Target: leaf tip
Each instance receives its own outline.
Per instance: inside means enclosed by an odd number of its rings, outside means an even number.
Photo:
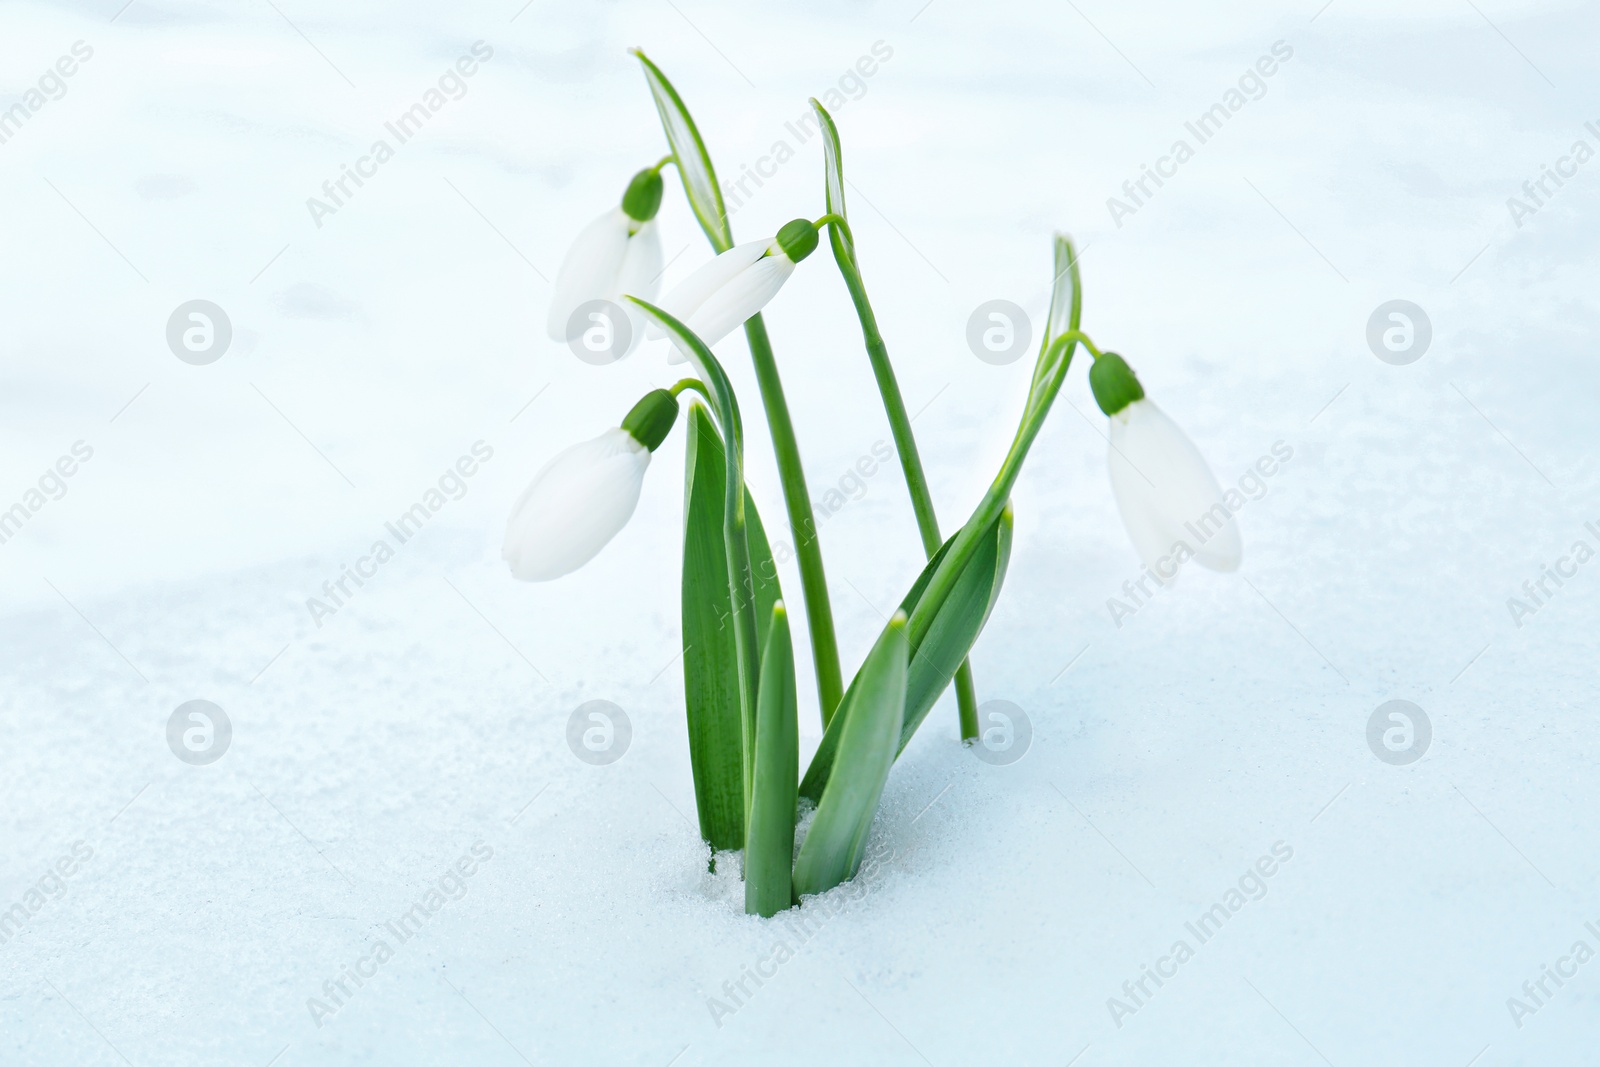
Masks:
[[[903,630],[907,624],[907,613],[903,610],[897,610],[889,623],[890,628],[896,630]]]

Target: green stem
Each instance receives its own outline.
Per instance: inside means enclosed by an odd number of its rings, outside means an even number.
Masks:
[[[975,511],[954,539],[952,546],[931,578],[909,621],[908,636],[914,644],[920,641],[976,549],[980,538],[996,520],[1005,506],[1028,453],[1064,381],[1074,347],[1080,343],[1093,344],[1080,330],[1070,329],[1055,339],[1042,357],[1038,388],[1031,393],[1013,442],[993,482]]]
[[[800,572],[818,686],[819,702],[825,721],[842,698],[843,688],[833,619],[809,495],[780,378],[761,316],[757,314],[744,324],[772,437]],[[715,251],[721,254],[734,246],[731,230],[713,166],[695,122],[671,82],[640,50],[632,50],[642,63],[691,209]]]
[[[707,402],[709,406],[715,407],[715,401],[705,384],[697,378],[683,378],[668,389],[669,393],[675,398],[687,390],[692,390],[699,393]]]
[[[853,254],[854,240],[847,222],[841,216],[829,214],[818,223],[831,222],[830,241],[836,262],[847,287],[859,319],[868,356],[891,428],[926,557],[931,559],[943,542],[916,440],[898,383]],[[978,733],[976,695],[970,660],[964,659],[954,675],[961,734],[964,741],[976,740]]]
[[[745,330],[769,427],[799,567],[823,721],[825,726],[843,696],[843,684],[831,607],[812,507],[801,463],[798,446],[778,370],[761,315],[757,314],[745,322]]]

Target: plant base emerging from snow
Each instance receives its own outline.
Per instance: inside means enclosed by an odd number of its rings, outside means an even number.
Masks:
[[[685,701],[701,835],[714,850],[743,848],[747,912],[767,917],[856,876],[892,764],[945,690],[955,684],[963,739],[977,735],[975,688],[967,658],[1000,594],[1009,561],[1012,529],[1011,492],[1080,344],[1091,353],[1090,388],[1110,423],[1110,479],[1128,534],[1145,561],[1171,554],[1187,520],[1210,514],[1221,528],[1193,558],[1217,570],[1237,568],[1240,542],[1215,479],[1193,444],[1150,399],[1126,359],[1098,348],[1079,328],[1082,300],[1077,258],[1067,237],[1054,238],[1054,287],[1043,342],[1011,447],[983,498],[953,536],[942,538],[914,436],[860,270],[845,205],[841,139],[830,115],[812,100],[823,133],[825,214],[791,221],[770,238],[735,245],[708,152],[682,99],[658,68],[637,51],[672,153],[630,180],[620,204],[579,233],[558,277],[547,321],[551,335],[561,340],[576,309],[593,300],[621,300],[652,337],[669,339],[668,362],[689,362],[697,375],[646,395],[616,428],[560,454],[542,469],[519,499],[507,524],[504,554],[516,578],[542,582],[570,573],[595,556],[632,516],[651,455],[676,425],[680,393],[698,392],[687,419],[682,585]],[[823,228],[852,301],[905,474],[926,565],[848,686],[843,685],[822,561],[794,433],[760,312],[818,246]],[[790,628],[768,542],[744,481],[744,432],[736,392],[710,347],[743,325],[749,342],[795,542],[825,735],[803,778],[798,767],[798,696]],[[717,255],[652,304],[661,269],[654,220],[664,192],[660,171],[674,163],[690,207]],[[795,851],[798,798],[816,802],[816,815]]]

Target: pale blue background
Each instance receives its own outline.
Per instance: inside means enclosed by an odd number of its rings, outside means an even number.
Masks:
[[[1597,918],[1594,562],[1519,629],[1505,601],[1598,521],[1594,345],[1600,162],[1592,162],[1518,228],[1505,203],[1600,118],[1592,5],[1489,2],[1176,5],[903,3],[767,6],[708,3],[419,5],[9,3],[0,15],[0,102],[8,103],[80,39],[95,57],[1,150],[0,507],[81,439],[95,456],[1,553],[0,908],[8,907],[80,838],[96,855],[0,954],[0,1058],[9,1064],[677,1063],[787,1063],[1582,1064],[1600,1039],[1600,963],[1517,1029],[1505,1003]],[[1017,541],[1006,593],[974,655],[980,692],[1027,709],[1034,747],[1013,767],[983,765],[955,743],[954,707],[941,705],[892,775],[875,833],[881,868],[747,1006],[716,1027],[705,1001],[769,950],[771,928],[740,915],[736,881],[703,875],[681,710],[676,591],[681,438],[660,450],[633,523],[590,568],[548,587],[514,585],[496,556],[507,507],[545,457],[616,422],[643,390],[677,377],[654,346],[609,369],[585,366],[541,331],[552,277],[568,240],[664,148],[630,45],[643,46],[679,84],[726,176],[757,160],[878,40],[894,53],[838,113],[863,265],[949,527],[976,501],[1008,442],[1029,368],[980,363],[963,340],[972,308],[1000,297],[1043,315],[1052,230],[1069,229],[1084,247],[1085,328],[1125,356],[1229,483],[1281,440],[1295,453],[1240,516],[1246,554],[1239,576],[1193,572],[1118,629],[1104,603],[1139,572],[1106,484],[1102,422],[1077,368],[1016,492]],[[804,263],[767,316],[816,494],[888,436],[844,291],[825,252]],[[822,528],[847,671],[919,567],[906,495],[892,466]],[[317,629],[304,603],[480,439],[495,458],[348,606]],[[480,38],[495,52],[452,103],[319,230],[304,203]],[[480,838],[495,858],[321,1030],[305,1002]],[[1279,839],[1295,856],[1145,1009],[1115,1028],[1105,1004]],[[1153,200],[1117,229],[1105,203],[1280,39],[1294,56]],[[741,240],[822,211],[820,149],[809,142],[734,217]],[[579,763],[563,744],[568,713],[586,699],[615,700],[632,717],[633,747],[609,768]],[[1371,710],[1392,697],[1416,701],[1432,719],[1432,748],[1407,768],[1379,763],[1364,739]],[[164,743],[171,709],[199,697],[229,711],[233,748],[209,768],[180,764]],[[179,363],[163,339],[171,310],[198,297],[227,309],[235,341],[211,367]],[[1366,348],[1367,316],[1396,297],[1426,308],[1434,341],[1419,363],[1393,368]],[[722,345],[749,417],[751,484],[774,530],[783,512],[748,362],[737,336]],[[661,221],[673,281],[709,254],[671,186]],[[819,734],[807,702],[801,748]]]

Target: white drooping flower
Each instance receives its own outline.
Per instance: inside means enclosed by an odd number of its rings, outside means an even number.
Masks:
[[[1107,353],[1096,361],[1090,375],[1096,398],[1110,418],[1109,476],[1123,522],[1143,562],[1164,582],[1175,576],[1182,563],[1191,557],[1214,571],[1237,570],[1243,553],[1238,528],[1217,479],[1190,439],[1159,407],[1146,398],[1131,370],[1116,353]]]
[[[817,230],[808,220],[796,219],[782,227],[775,238],[738,245],[722,253],[691,274],[660,299],[660,308],[689,327],[709,348],[760,311],[777,294],[799,263],[814,250],[818,242]],[[675,347],[667,358],[672,363],[686,362],[686,356]],[[664,337],[664,332],[652,322],[647,329],[652,338]]]
[[[527,581],[548,581],[575,571],[596,556],[625,526],[635,510],[652,453],[669,431],[677,413],[677,399],[666,390],[655,390],[639,402],[620,426],[565,450],[546,463],[518,499],[507,522],[502,553],[516,578]]]
[[[663,267],[663,256],[655,214],[660,202],[662,183],[658,172],[647,170],[634,177],[620,207],[608,211],[584,228],[571,245],[558,273],[547,316],[547,331],[552,340],[571,341],[593,325],[590,321],[572,322],[574,313],[587,302],[601,299],[624,307],[621,296],[631,294],[651,300],[658,289]],[[643,320],[627,305],[633,327],[628,349],[636,343]]]

